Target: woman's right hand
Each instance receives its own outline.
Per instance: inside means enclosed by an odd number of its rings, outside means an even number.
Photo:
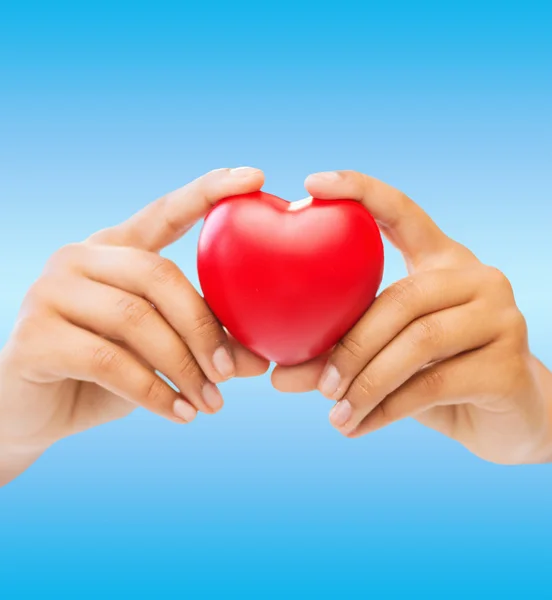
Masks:
[[[227,335],[202,298],[175,264],[159,255],[160,250],[177,240],[222,197],[259,190],[263,183],[263,173],[255,169],[216,170],[161,198],[120,225],[99,232],[84,242],[64,247],[49,260],[42,275],[25,297],[14,331],[0,354],[0,485],[8,482],[30,465],[42,452],[59,439],[129,414],[138,405],[176,423],[187,423],[194,419],[197,412],[214,413],[222,407],[223,401],[216,384],[235,376],[256,376],[268,370],[268,362],[252,354]],[[156,373],[162,373],[179,391],[174,389]]]

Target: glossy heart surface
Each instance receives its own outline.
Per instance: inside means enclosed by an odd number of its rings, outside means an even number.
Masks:
[[[331,349],[358,320],[373,302],[382,280],[384,259],[381,235],[371,215],[357,201],[308,199],[291,203],[265,192],[257,192],[223,199],[206,216],[199,240],[198,253],[198,275],[204,298],[217,318],[238,341],[257,354],[281,365],[295,365],[311,359]]]

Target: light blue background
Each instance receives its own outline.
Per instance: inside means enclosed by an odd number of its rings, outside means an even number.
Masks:
[[[480,258],[503,269],[511,279],[529,323],[533,350],[552,366],[550,302],[552,198],[552,21],[548,3],[518,2],[240,3],[11,2],[0,4],[0,343],[7,339],[21,299],[49,255],[60,246],[127,217],[149,201],[212,168],[250,164],[267,171],[266,190],[294,200],[304,196],[303,178],[312,171],[347,167],[367,172],[403,189],[426,208],[447,233],[470,246]],[[226,409],[183,429],[139,410],[131,417],[59,443],[15,483],[0,490],[0,598],[308,598],[546,598],[552,593],[552,466],[506,468],[483,463],[452,441],[409,421],[353,442],[340,437],[326,422],[330,404],[316,394],[288,396],[274,392],[267,377],[225,384]],[[194,280],[197,229],[168,252]],[[400,256],[388,251],[385,284],[405,275]]]

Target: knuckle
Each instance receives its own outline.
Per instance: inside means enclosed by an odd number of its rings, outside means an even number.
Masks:
[[[200,378],[204,378],[201,370],[193,355],[189,352],[186,352],[181,358],[178,362],[177,369],[179,376],[187,380]]]
[[[50,333],[46,317],[31,314],[18,319],[13,330],[10,341],[15,355],[20,356],[28,356],[26,357],[36,356],[44,345],[44,341]]]
[[[189,184],[196,194],[206,200],[208,204],[212,204],[216,198],[215,190],[220,186],[216,185],[229,173],[230,169],[226,168],[221,168],[219,169],[214,169],[204,174]]]
[[[337,345],[338,349],[345,354],[356,361],[361,360],[363,356],[363,348],[362,344],[357,341],[353,336],[349,334],[340,339]]]
[[[209,312],[195,316],[191,332],[193,335],[205,338],[212,337],[221,338],[221,328],[219,323],[212,313]]]
[[[510,336],[521,345],[524,346],[528,344],[528,329],[527,322],[523,314],[522,314],[517,308],[509,312],[505,325],[505,333]]]
[[[428,368],[420,373],[420,383],[424,392],[430,396],[437,395],[442,388],[444,384],[444,380],[442,375],[438,368]]]
[[[106,345],[100,345],[94,349],[92,356],[92,365],[94,372],[104,373],[107,372],[116,372],[122,367],[124,359],[120,351],[113,347]]]
[[[415,323],[414,330],[411,340],[412,340],[412,345],[417,348],[432,348],[441,344],[444,334],[442,326],[440,322],[436,317],[429,316],[418,319]]]
[[[81,255],[83,250],[83,245],[80,243],[70,243],[60,248],[52,254],[47,264],[48,267],[67,266],[75,263]]]
[[[147,384],[144,394],[144,398],[147,404],[151,406],[158,406],[164,404],[168,397],[168,390],[166,385],[162,380],[157,377],[153,377]]]
[[[409,308],[412,304],[413,300],[419,296],[420,290],[418,283],[414,277],[409,277],[394,283],[383,291],[380,295],[398,306],[401,311],[409,310]]]
[[[163,229],[172,237],[179,237],[185,230],[177,215],[172,208],[172,194],[166,194],[158,199],[156,202],[161,217]]]
[[[47,283],[47,278],[43,276],[37,280],[31,285],[26,294],[23,304],[25,307],[29,304],[43,304],[49,299],[50,295],[50,287]]]
[[[489,285],[494,289],[513,297],[513,288],[509,280],[504,273],[497,268],[492,266],[490,267],[486,267],[485,278]]]
[[[473,266],[478,264],[476,256],[464,245],[447,237],[447,244],[446,249],[444,249],[440,257],[436,257],[435,264],[449,269],[451,265],[455,265],[459,266],[464,265],[468,265]]]
[[[371,397],[375,395],[379,386],[377,381],[372,374],[364,370],[357,377],[355,381],[356,391],[365,397]]]
[[[46,323],[47,321],[45,317],[38,314],[32,314],[32,313],[21,318],[17,321],[13,331],[14,336],[26,342],[32,342],[42,335],[43,335],[46,330]]]
[[[38,320],[31,316],[27,316],[18,319],[14,326],[11,337],[11,340],[23,345],[32,345],[32,342],[36,339],[39,328]]]
[[[182,275],[181,271],[175,263],[168,259],[151,254],[151,259],[150,274],[155,283],[162,285],[168,285],[176,283],[181,279]]]
[[[197,179],[196,181],[202,183],[208,182],[208,184],[212,180],[217,180],[223,175],[229,173],[230,169],[228,168],[216,168],[218,169],[213,169],[207,172]]]
[[[348,182],[354,186],[362,192],[369,187],[369,180],[368,176],[356,171],[352,170],[339,170],[338,172],[340,176],[342,181]]]
[[[510,312],[508,319],[509,323],[509,328],[517,333],[521,333],[525,334],[527,331],[527,323],[525,318],[523,314],[516,308]]]
[[[139,326],[155,312],[154,307],[148,302],[140,298],[136,298],[124,295],[117,301],[117,308],[124,323],[131,326],[135,327]]]

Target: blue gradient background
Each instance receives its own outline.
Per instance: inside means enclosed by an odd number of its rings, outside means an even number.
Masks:
[[[534,352],[552,366],[550,299],[552,199],[552,21],[548,3],[520,2],[255,3],[31,2],[2,2],[0,9],[0,344],[7,339],[21,299],[51,253],[60,246],[127,217],[149,201],[212,168],[250,164],[267,171],[266,190],[294,200],[305,196],[302,181],[309,172],[338,168],[363,170],[404,190],[425,207],[446,232],[507,273],[528,320]],[[140,410],[127,419],[61,442],[15,482],[0,490],[0,598],[434,598],[546,598],[551,594],[552,466],[501,467],[481,462],[455,443],[409,420],[354,442],[341,437],[327,424],[328,402],[314,393],[294,396],[275,393],[267,377],[225,384],[226,409],[214,417],[201,417],[189,428],[175,426]],[[196,229],[167,252],[195,282]],[[405,275],[401,257],[388,250],[385,284]]]

